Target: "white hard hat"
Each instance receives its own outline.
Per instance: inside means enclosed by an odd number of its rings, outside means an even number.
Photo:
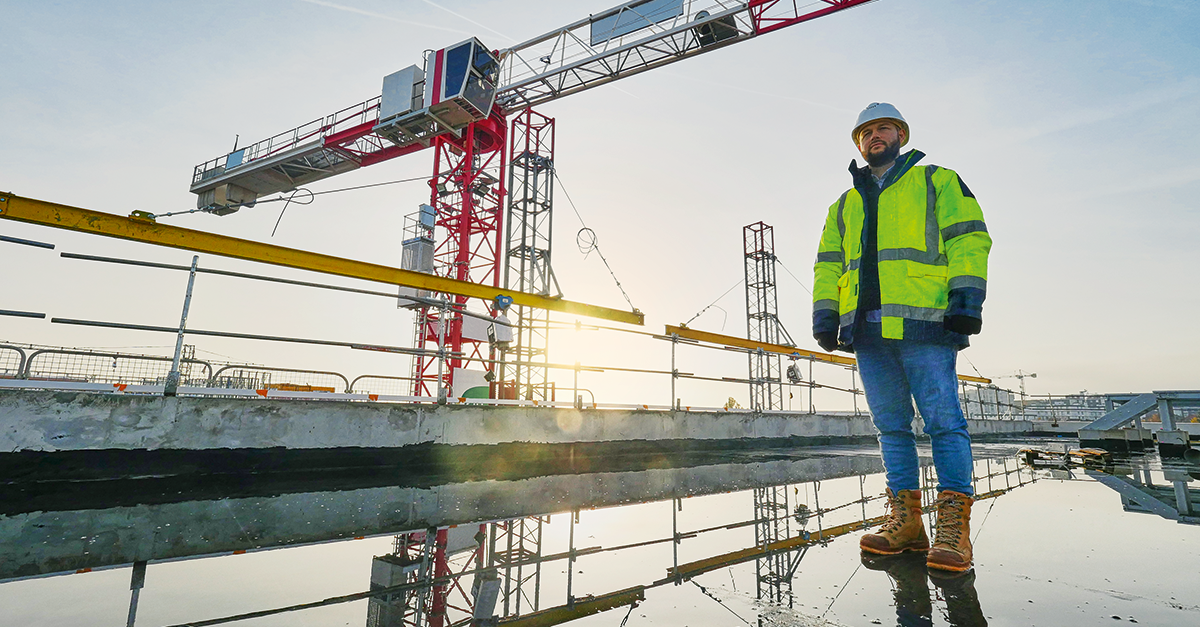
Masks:
[[[871,122],[882,119],[891,119],[896,121],[904,131],[904,136],[900,146],[906,145],[910,138],[910,132],[908,124],[898,110],[892,104],[875,102],[868,105],[859,115],[850,137],[857,147],[859,132],[863,126]]]

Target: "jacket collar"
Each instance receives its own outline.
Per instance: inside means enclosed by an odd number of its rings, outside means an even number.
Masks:
[[[895,164],[881,183],[880,190],[885,189],[903,176],[926,155],[921,151],[913,149],[897,157]],[[849,166],[849,171],[852,176],[855,188],[861,190],[874,183],[869,165],[865,165],[860,168],[857,164],[856,160],[852,160]]]

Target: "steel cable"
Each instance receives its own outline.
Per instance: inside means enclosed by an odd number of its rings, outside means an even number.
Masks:
[[[576,242],[585,258],[594,250],[608,270],[620,292],[633,311],[640,312],[634,305],[599,247],[597,237],[594,231],[587,226],[581,215],[562,182],[555,169],[551,168],[551,172],[582,226],[581,230],[577,233]]]

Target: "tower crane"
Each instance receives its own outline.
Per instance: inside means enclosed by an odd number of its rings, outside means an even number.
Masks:
[[[444,274],[450,278],[501,287],[551,294],[549,232],[554,120],[531,110],[535,106],[872,1],[868,0],[816,0],[803,6],[793,0],[631,0],[503,50],[492,50],[475,37],[426,54],[422,62],[384,76],[381,94],[205,162],[194,168],[191,186],[200,210],[227,216],[267,195],[291,191],[307,184],[418,151],[432,149],[435,158],[428,205],[422,206],[405,246],[404,268]],[[452,351],[448,373],[430,367],[436,361],[417,356],[414,368],[414,395],[446,394],[457,370],[470,362],[494,363],[482,355],[496,344],[464,327],[465,296],[450,296],[449,308],[418,308],[415,345]],[[492,613],[469,596],[460,606],[449,601],[454,590],[465,593],[447,560],[445,529],[420,539],[438,577],[450,577],[455,583],[431,585],[429,595],[400,620],[438,627],[453,623],[449,610],[460,607],[478,625]],[[539,349],[521,344],[539,336],[528,311],[518,308],[515,382],[522,385],[521,357],[534,361]],[[493,317],[509,304],[486,302]],[[432,240],[435,226],[446,232],[440,243]],[[508,194],[519,188],[522,195],[508,200]],[[503,388],[492,388],[490,394],[504,396]],[[526,179],[514,179],[517,169]],[[405,537],[405,546],[418,540]]]
[[[1027,373],[1020,369],[1016,373],[1008,375],[1004,375],[994,378],[998,379],[1011,378],[1016,378],[1019,380],[1022,403],[1022,408],[1025,408],[1026,398],[1025,378],[1037,378],[1037,373]]]
[[[1019,380],[1022,397],[1026,395],[1025,382],[1025,378],[1037,378],[1037,373],[1027,373],[1022,370],[1018,369],[1017,373],[995,377],[996,379],[1015,378]]]
[[[552,164],[553,141],[543,142],[540,151],[515,153],[518,146],[529,146],[528,133],[553,133],[553,120],[532,112],[531,107],[872,1],[868,0],[820,0],[806,5],[784,0],[631,0],[503,50],[491,50],[475,37],[426,54],[422,62],[384,76],[380,95],[199,164],[194,170],[190,190],[197,195],[198,209],[227,216],[263,197],[422,150],[434,151],[434,173],[430,180],[430,199],[408,240],[433,250],[405,256],[409,267],[490,286],[508,287],[545,294],[553,294],[548,238],[549,220],[538,220],[538,203],[548,205],[548,199],[527,199],[525,219],[505,218],[504,207],[515,163],[523,154],[535,163]],[[491,344],[483,333],[463,326],[464,297],[456,295],[447,311],[419,306],[415,345],[452,351],[448,372],[437,372],[432,359],[418,357],[414,369],[414,395],[445,394],[460,367],[480,359]],[[501,372],[522,385],[521,357],[544,359],[545,351],[522,345],[545,337],[526,323],[531,310],[517,308],[516,370]],[[501,242],[503,230],[517,221],[525,228]],[[506,304],[489,302],[484,305],[495,316]],[[434,244],[433,227],[444,228],[446,236]],[[514,198],[508,206],[509,214],[522,200]],[[493,382],[492,368],[484,366]]]

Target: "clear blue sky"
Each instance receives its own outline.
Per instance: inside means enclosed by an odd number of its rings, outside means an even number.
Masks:
[[[859,109],[877,99],[897,104],[913,126],[912,146],[927,153],[929,162],[958,170],[979,197],[995,241],[983,333],[964,354],[985,376],[1037,371],[1028,388],[1039,393],[1197,388],[1200,239],[1200,161],[1193,136],[1200,93],[1200,6],[1185,1],[1000,2],[883,0],[545,105],[541,111],[558,119],[557,171],[651,331],[686,320],[741,279],[741,226],[761,220],[774,225],[779,258],[800,282],[779,271],[780,317],[802,346],[809,346],[811,266],[824,211],[850,183],[845,167],[856,154],[847,134]],[[0,190],[124,215],[137,208],[157,213],[194,207],[188,184],[193,165],[227,152],[238,133],[244,145],[377,95],[383,75],[420,61],[421,52],[474,36],[499,49],[607,8],[606,2],[301,0],[249,2],[4,2],[0,10],[6,33],[0,40]],[[0,244],[5,276],[0,308],[39,311],[58,316],[168,325],[177,322],[185,278],[178,274],[90,265],[29,248]],[[288,211],[275,238],[269,238],[279,205],[265,205],[224,218],[195,214],[169,223],[398,266],[402,218],[426,198],[423,183],[334,196]],[[205,277],[198,282],[192,326],[391,344],[411,343],[411,321],[383,299],[315,295]],[[562,196],[557,204],[555,266],[568,299],[622,307],[623,300],[595,255],[585,259],[573,245],[578,222]],[[408,361],[376,355],[203,340],[199,347],[222,355],[279,365],[406,374]],[[91,346],[169,345],[171,337],[71,329],[41,321],[0,318],[0,340]],[[0,233],[57,243],[60,250],[188,263],[192,255],[0,221]],[[668,366],[665,344],[578,343],[568,336],[552,359],[607,365]],[[419,153],[314,185],[314,191],[428,174],[431,157]],[[694,327],[744,335],[744,302],[738,288],[698,320]],[[729,376],[742,375],[745,361],[688,356],[680,369]],[[697,405],[746,395],[742,387],[686,391]],[[666,380],[628,384],[637,393],[665,403]],[[211,258],[209,266],[248,269],[252,266]]]

